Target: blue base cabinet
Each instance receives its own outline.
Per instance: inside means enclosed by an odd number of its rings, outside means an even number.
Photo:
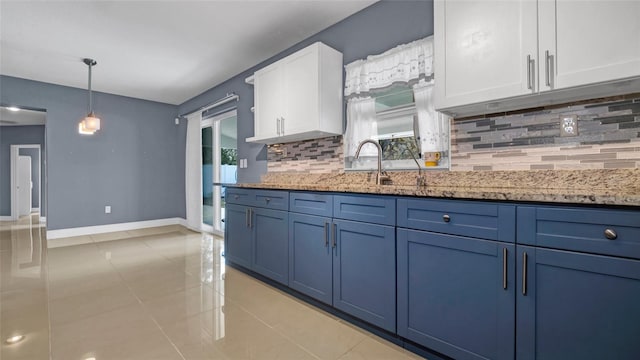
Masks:
[[[518,246],[517,339],[517,360],[536,359],[552,360],[571,359],[629,359],[640,359],[640,261],[606,256],[524,246]]]
[[[253,241],[253,232],[249,225],[250,208],[246,206],[234,204],[226,204],[225,209],[225,258],[232,262],[245,267],[251,269]]]
[[[334,307],[379,327],[392,332],[396,332],[396,296],[394,290],[396,286],[395,272],[396,268],[395,253],[396,246],[395,235],[395,227],[335,219],[334,223],[335,229],[335,243],[333,265],[333,303]]]
[[[283,284],[288,284],[288,212],[284,211],[259,208],[255,208],[252,212],[253,217],[252,221],[253,243],[252,269],[257,272],[271,279]]]
[[[289,213],[289,287],[331,306],[332,300],[333,282],[333,253],[330,238],[331,218],[297,213]]]
[[[398,335],[457,359],[513,359],[515,338],[515,245],[493,241],[422,231],[398,228],[397,232],[398,244]]]

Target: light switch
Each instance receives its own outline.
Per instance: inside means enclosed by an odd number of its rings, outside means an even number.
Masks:
[[[105,212],[106,214],[110,214],[111,212],[111,206],[107,205],[106,207],[105,205]]]

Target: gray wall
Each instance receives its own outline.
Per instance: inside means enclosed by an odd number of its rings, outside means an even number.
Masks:
[[[248,169],[238,169],[238,182],[259,182],[261,174],[267,171],[266,155],[266,146],[259,144],[245,143],[244,139],[254,135],[253,114],[249,111],[253,104],[253,87],[244,83],[244,79],[257,70],[315,42],[320,41],[342,52],[345,64],[372,54],[378,54],[400,44],[409,42],[433,34],[433,1],[429,0],[410,1],[402,0],[393,1],[389,0],[379,2],[324,30],[266,61],[257,65],[180,105],[179,113],[185,113],[224,97],[227,93],[234,92],[240,96],[240,100],[236,103],[238,110],[238,158],[248,158]]]
[[[40,198],[39,200],[40,194],[39,190],[40,184],[40,169],[41,164],[40,159],[40,151],[36,148],[20,148],[18,152],[20,156],[27,156],[31,157],[31,179],[32,183],[31,200],[31,208],[39,208]],[[44,130],[43,133],[44,136]]]
[[[34,125],[32,126],[0,126],[0,216],[11,216],[11,186],[10,163],[10,145],[35,144],[39,144],[43,155],[45,151],[45,126],[41,125]],[[44,170],[44,156],[41,156],[40,163]],[[43,209],[45,204],[44,186],[42,190],[43,202]],[[32,160],[32,167],[38,165]],[[34,190],[37,185],[34,181]],[[20,154],[25,150],[23,149]]]
[[[87,113],[87,89],[79,89],[5,76],[0,76],[0,103],[43,109],[47,111],[45,139],[47,146],[47,226],[49,230],[177,217],[185,218],[184,165],[186,122],[175,126],[174,119],[177,114],[177,106],[103,93],[94,92],[94,110],[102,119],[101,130],[92,136],[78,135],[77,124]],[[104,214],[104,205],[112,205],[112,214]]]

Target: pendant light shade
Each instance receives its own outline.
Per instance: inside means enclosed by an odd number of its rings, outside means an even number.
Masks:
[[[100,130],[100,119],[94,113],[92,107],[92,90],[91,86],[92,74],[92,66],[97,65],[97,62],[92,59],[86,58],[82,60],[89,67],[88,76],[88,94],[89,98],[88,105],[88,113],[86,117],[79,122],[78,126],[78,130],[80,134],[86,134],[90,135],[94,134],[98,130]]]

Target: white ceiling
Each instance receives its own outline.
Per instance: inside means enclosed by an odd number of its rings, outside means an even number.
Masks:
[[[81,88],[87,88],[87,67],[81,60],[86,57],[95,59],[98,64],[93,70],[93,90],[174,104],[179,104],[220,83],[370,5],[377,0],[313,0],[281,1],[272,0],[250,1],[24,1],[3,1],[0,6],[0,74]]]

